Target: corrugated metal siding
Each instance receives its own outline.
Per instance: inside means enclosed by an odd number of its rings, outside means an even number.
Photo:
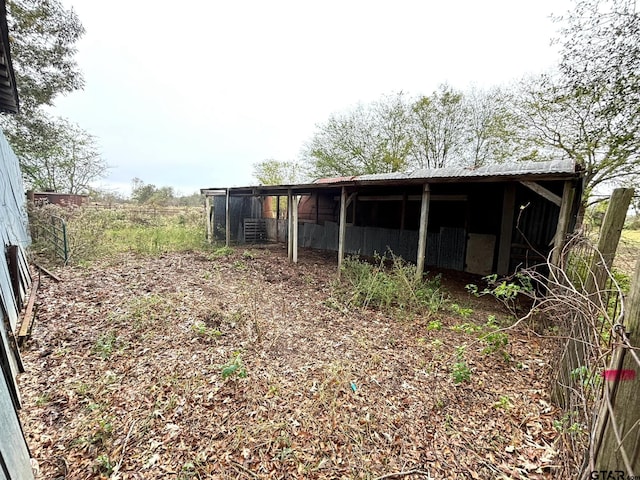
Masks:
[[[18,325],[19,307],[20,300],[15,298],[11,276],[5,255],[0,263],[0,369],[2,373],[0,377],[0,471],[3,477],[12,480],[33,479],[26,442],[23,437],[16,410],[18,406],[18,397],[15,379],[21,368],[21,364],[14,336]],[[18,160],[0,131],[0,239],[3,244],[5,253],[8,245],[15,245],[22,249],[30,243],[24,188]]]
[[[230,227],[231,240],[235,242],[242,242],[244,238],[244,220],[248,218],[262,218],[262,204],[258,198],[250,197],[235,197],[231,196],[229,201]],[[213,215],[214,229],[214,238],[221,239],[225,239],[226,211],[226,196],[216,196],[212,198],[214,211]]]

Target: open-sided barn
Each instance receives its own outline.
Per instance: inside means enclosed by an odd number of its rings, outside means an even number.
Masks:
[[[291,258],[295,261],[298,246],[337,251],[339,264],[345,253],[371,255],[388,251],[417,263],[419,272],[429,265],[480,274],[498,273],[505,274],[522,265],[536,264],[548,256],[554,246],[559,246],[574,227],[582,191],[582,176],[572,161],[525,162],[491,165],[474,169],[459,167],[417,170],[410,173],[394,173],[323,179],[310,184],[255,186],[227,188],[208,188],[200,190],[207,198],[209,238],[224,230],[227,241],[250,242],[258,240],[287,241]],[[283,219],[280,197],[287,197],[287,220]]]

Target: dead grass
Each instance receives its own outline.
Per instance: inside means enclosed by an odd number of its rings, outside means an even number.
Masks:
[[[496,305],[456,293],[456,303],[473,311],[465,318],[448,310],[435,315],[396,320],[377,311],[349,308],[336,303],[331,291],[336,262],[316,252],[302,252],[299,266],[290,265],[280,247],[218,256],[196,253],[167,254],[157,257],[123,255],[87,266],[56,270],[65,281],[56,285],[44,277],[39,297],[40,309],[33,336],[23,353],[27,371],[20,379],[24,405],[21,414],[28,442],[44,478],[221,478],[344,478],[373,479],[389,473],[416,470],[438,478],[554,478],[559,432],[552,426],[557,414],[547,396],[550,347],[524,330],[509,333],[508,362],[499,354],[484,355],[475,334],[450,328],[462,323],[484,324]],[[464,345],[470,380],[455,385],[451,375],[458,347]],[[221,372],[235,362],[239,366],[224,379]],[[417,473],[404,478],[427,478]]]

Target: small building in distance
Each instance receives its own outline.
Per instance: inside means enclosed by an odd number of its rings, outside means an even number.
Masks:
[[[89,195],[72,194],[53,192],[28,192],[28,198],[33,201],[36,205],[46,204],[50,204],[62,206],[81,206],[88,203]]]

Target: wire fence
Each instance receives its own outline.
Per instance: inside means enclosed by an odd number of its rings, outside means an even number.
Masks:
[[[622,369],[620,358],[627,351],[639,368],[638,355],[627,336],[625,292],[628,288],[628,278],[610,267],[586,234],[578,233],[566,242],[558,265],[547,264],[524,271],[538,288],[533,292],[534,306],[529,315],[541,315],[553,323],[557,345],[551,395],[554,402],[562,408],[563,414],[555,427],[561,432],[562,460],[561,475],[576,479],[576,472],[581,472],[581,478],[597,478],[592,475],[602,463],[598,459],[605,445],[619,457],[621,464],[608,467],[610,472],[624,473],[624,478],[635,475],[631,459],[638,457],[637,434],[622,433],[619,427],[624,420],[620,416],[620,409],[615,407],[614,398],[619,389],[619,384],[636,374],[628,369]]]

